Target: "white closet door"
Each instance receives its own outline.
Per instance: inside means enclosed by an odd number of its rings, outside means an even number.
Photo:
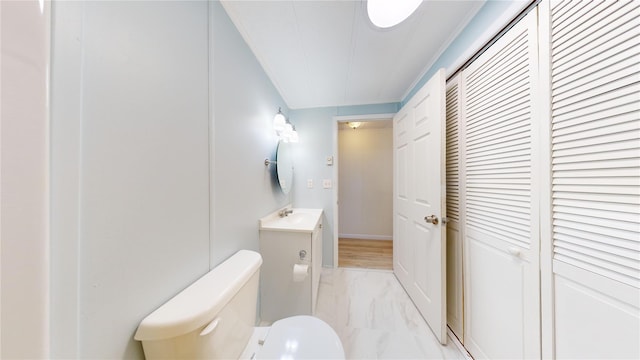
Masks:
[[[462,225],[463,221],[460,207],[462,191],[461,191],[460,156],[461,134],[459,130],[461,117],[460,94],[460,77],[459,75],[447,82],[446,93],[446,203],[447,220],[447,257],[446,261],[447,285],[447,324],[459,339],[463,342],[463,244]]]
[[[465,135],[464,156],[466,205],[465,240],[465,311],[464,338],[465,346],[475,358],[509,359],[540,358],[539,255],[539,212],[537,187],[539,182],[537,153],[538,133],[534,125],[540,120],[535,118],[537,87],[537,11],[533,10],[495,43],[469,67],[463,71],[463,105],[465,112],[464,130]]]
[[[552,224],[555,354],[558,359],[595,358],[640,358],[640,184],[640,1],[595,1],[591,2],[560,2],[551,4],[551,47],[552,119],[551,123],[552,161]]]

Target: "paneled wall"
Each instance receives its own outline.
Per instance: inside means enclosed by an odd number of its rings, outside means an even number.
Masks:
[[[134,2],[54,2],[53,7],[52,110],[52,199],[51,358],[143,358],[142,347],[132,337],[140,320],[171,297],[239,249],[258,249],[258,218],[286,204],[290,199],[280,192],[271,172],[262,162],[277,149],[272,120],[279,106],[286,112],[286,106],[218,2],[190,1]]]
[[[208,8],[205,2],[122,3],[114,2],[56,3],[53,21],[52,157],[53,211],[58,214],[53,223],[52,289],[53,329],[52,348],[55,357],[101,358],[142,357],[141,345],[132,339],[139,320],[209,269],[209,219]],[[65,182],[70,179],[78,186],[69,189]]]
[[[48,68],[50,55],[50,2],[40,4],[36,1],[1,1],[0,6],[0,75],[1,79],[0,100],[0,325],[0,358],[6,359],[27,358],[47,358],[50,332],[49,323],[49,234],[50,202],[49,175],[50,157]]]

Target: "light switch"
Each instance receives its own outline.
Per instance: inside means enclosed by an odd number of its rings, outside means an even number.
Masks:
[[[330,179],[323,179],[323,187],[324,189],[328,189],[332,188],[332,180]]]
[[[313,179],[308,179],[307,182],[307,188],[311,189],[312,187],[313,189]]]
[[[333,156],[327,156],[326,161],[326,165],[328,166],[332,166],[333,164]]]

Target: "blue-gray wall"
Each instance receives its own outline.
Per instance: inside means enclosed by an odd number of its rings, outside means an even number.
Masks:
[[[294,110],[290,111],[218,2],[86,2],[54,2],[52,13],[52,162],[51,325],[52,357],[109,358],[142,358],[141,346],[131,338],[141,318],[240,248],[258,249],[258,218],[292,201],[295,206],[325,208],[324,265],[333,265],[333,189],[323,190],[320,180],[333,178],[333,168],[325,165],[326,156],[334,156],[334,116],[395,113],[400,103]],[[300,142],[295,149],[295,171],[292,195],[284,196],[276,186],[272,172],[263,165],[263,160],[274,156],[277,141],[270,122],[280,106],[299,130]],[[492,19],[509,6],[502,2],[489,2],[423,78],[427,79],[434,70],[451,63]],[[315,187],[307,190],[306,179],[314,179]]]
[[[210,95],[213,102],[214,141],[213,168],[213,211],[211,253],[211,263],[213,267],[240,249],[258,250],[258,219],[289,203],[291,198],[281,192],[273,176],[273,166],[265,167],[264,158],[274,159],[277,145],[277,137],[273,127],[273,118],[280,106],[286,115],[288,111],[285,103],[240,35],[219,3],[212,2],[212,35],[213,49],[212,54],[213,84]]]
[[[447,73],[454,71],[456,67],[462,65],[459,60],[465,61],[487,41],[496,34],[506,25],[502,20],[512,18],[530,1],[526,0],[488,0],[462,31],[443,52],[436,61],[425,73],[402,101],[401,105],[406,104],[411,97],[433,76],[438,69],[443,68],[447,69]]]
[[[123,2],[115,1],[53,2],[52,33],[52,151],[51,336],[51,358],[143,358],[141,344],[132,339],[138,324],[145,316],[239,249],[258,249],[258,219],[291,201],[276,187],[272,172],[262,164],[265,158],[274,156],[277,140],[271,124],[278,107],[289,110],[218,2],[193,1]]]
[[[320,208],[324,209],[323,228],[323,266],[333,266],[334,242],[334,194],[337,190],[337,183],[330,189],[324,189],[322,185],[322,179],[333,179],[333,166],[326,165],[326,157],[331,156],[335,157],[334,151],[336,138],[334,132],[335,116],[347,116],[396,113],[399,109],[399,103],[387,103],[387,104],[299,109],[290,111],[290,120],[295,125],[300,137],[300,142],[294,146],[294,178],[292,191],[294,207],[307,208]],[[311,189],[307,189],[307,179],[313,179],[315,186]]]
[[[320,183],[321,179],[332,179],[333,173],[332,167],[325,165],[326,156],[335,156],[333,131],[334,116],[345,116],[395,113],[419,90],[438,69],[445,68],[450,72],[482,45],[505,25],[504,20],[516,15],[519,8],[522,8],[527,1],[489,0],[463,30],[443,52],[436,61],[425,73],[402,101],[397,103],[340,107],[333,107],[291,110],[290,118],[300,135],[300,144],[297,144],[293,193],[294,206],[305,207],[323,208],[325,212],[323,237],[324,243],[323,262],[326,267],[334,265],[333,252],[333,240],[334,226],[333,222],[334,192],[338,189],[323,189]],[[313,189],[307,189],[306,183],[307,179],[314,179],[315,185]]]

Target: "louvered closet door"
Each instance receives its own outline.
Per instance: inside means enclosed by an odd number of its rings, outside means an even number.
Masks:
[[[462,225],[460,206],[461,201],[460,150],[460,120],[461,116],[460,99],[460,77],[459,75],[447,82],[446,94],[446,210],[448,219],[446,236],[447,244],[446,274],[447,278],[447,324],[463,343],[463,250]]]
[[[465,136],[463,161],[466,174],[464,181],[466,189],[465,258],[465,346],[475,358],[509,359],[536,358],[540,357],[539,258],[539,212],[537,187],[538,177],[536,151],[538,137],[533,124],[539,120],[534,118],[537,80],[537,10],[533,10],[494,44],[468,68],[463,71],[463,105],[465,112],[464,130]]]
[[[552,161],[553,260],[555,347],[556,358],[640,358],[640,164],[640,1],[592,1],[551,3]]]

